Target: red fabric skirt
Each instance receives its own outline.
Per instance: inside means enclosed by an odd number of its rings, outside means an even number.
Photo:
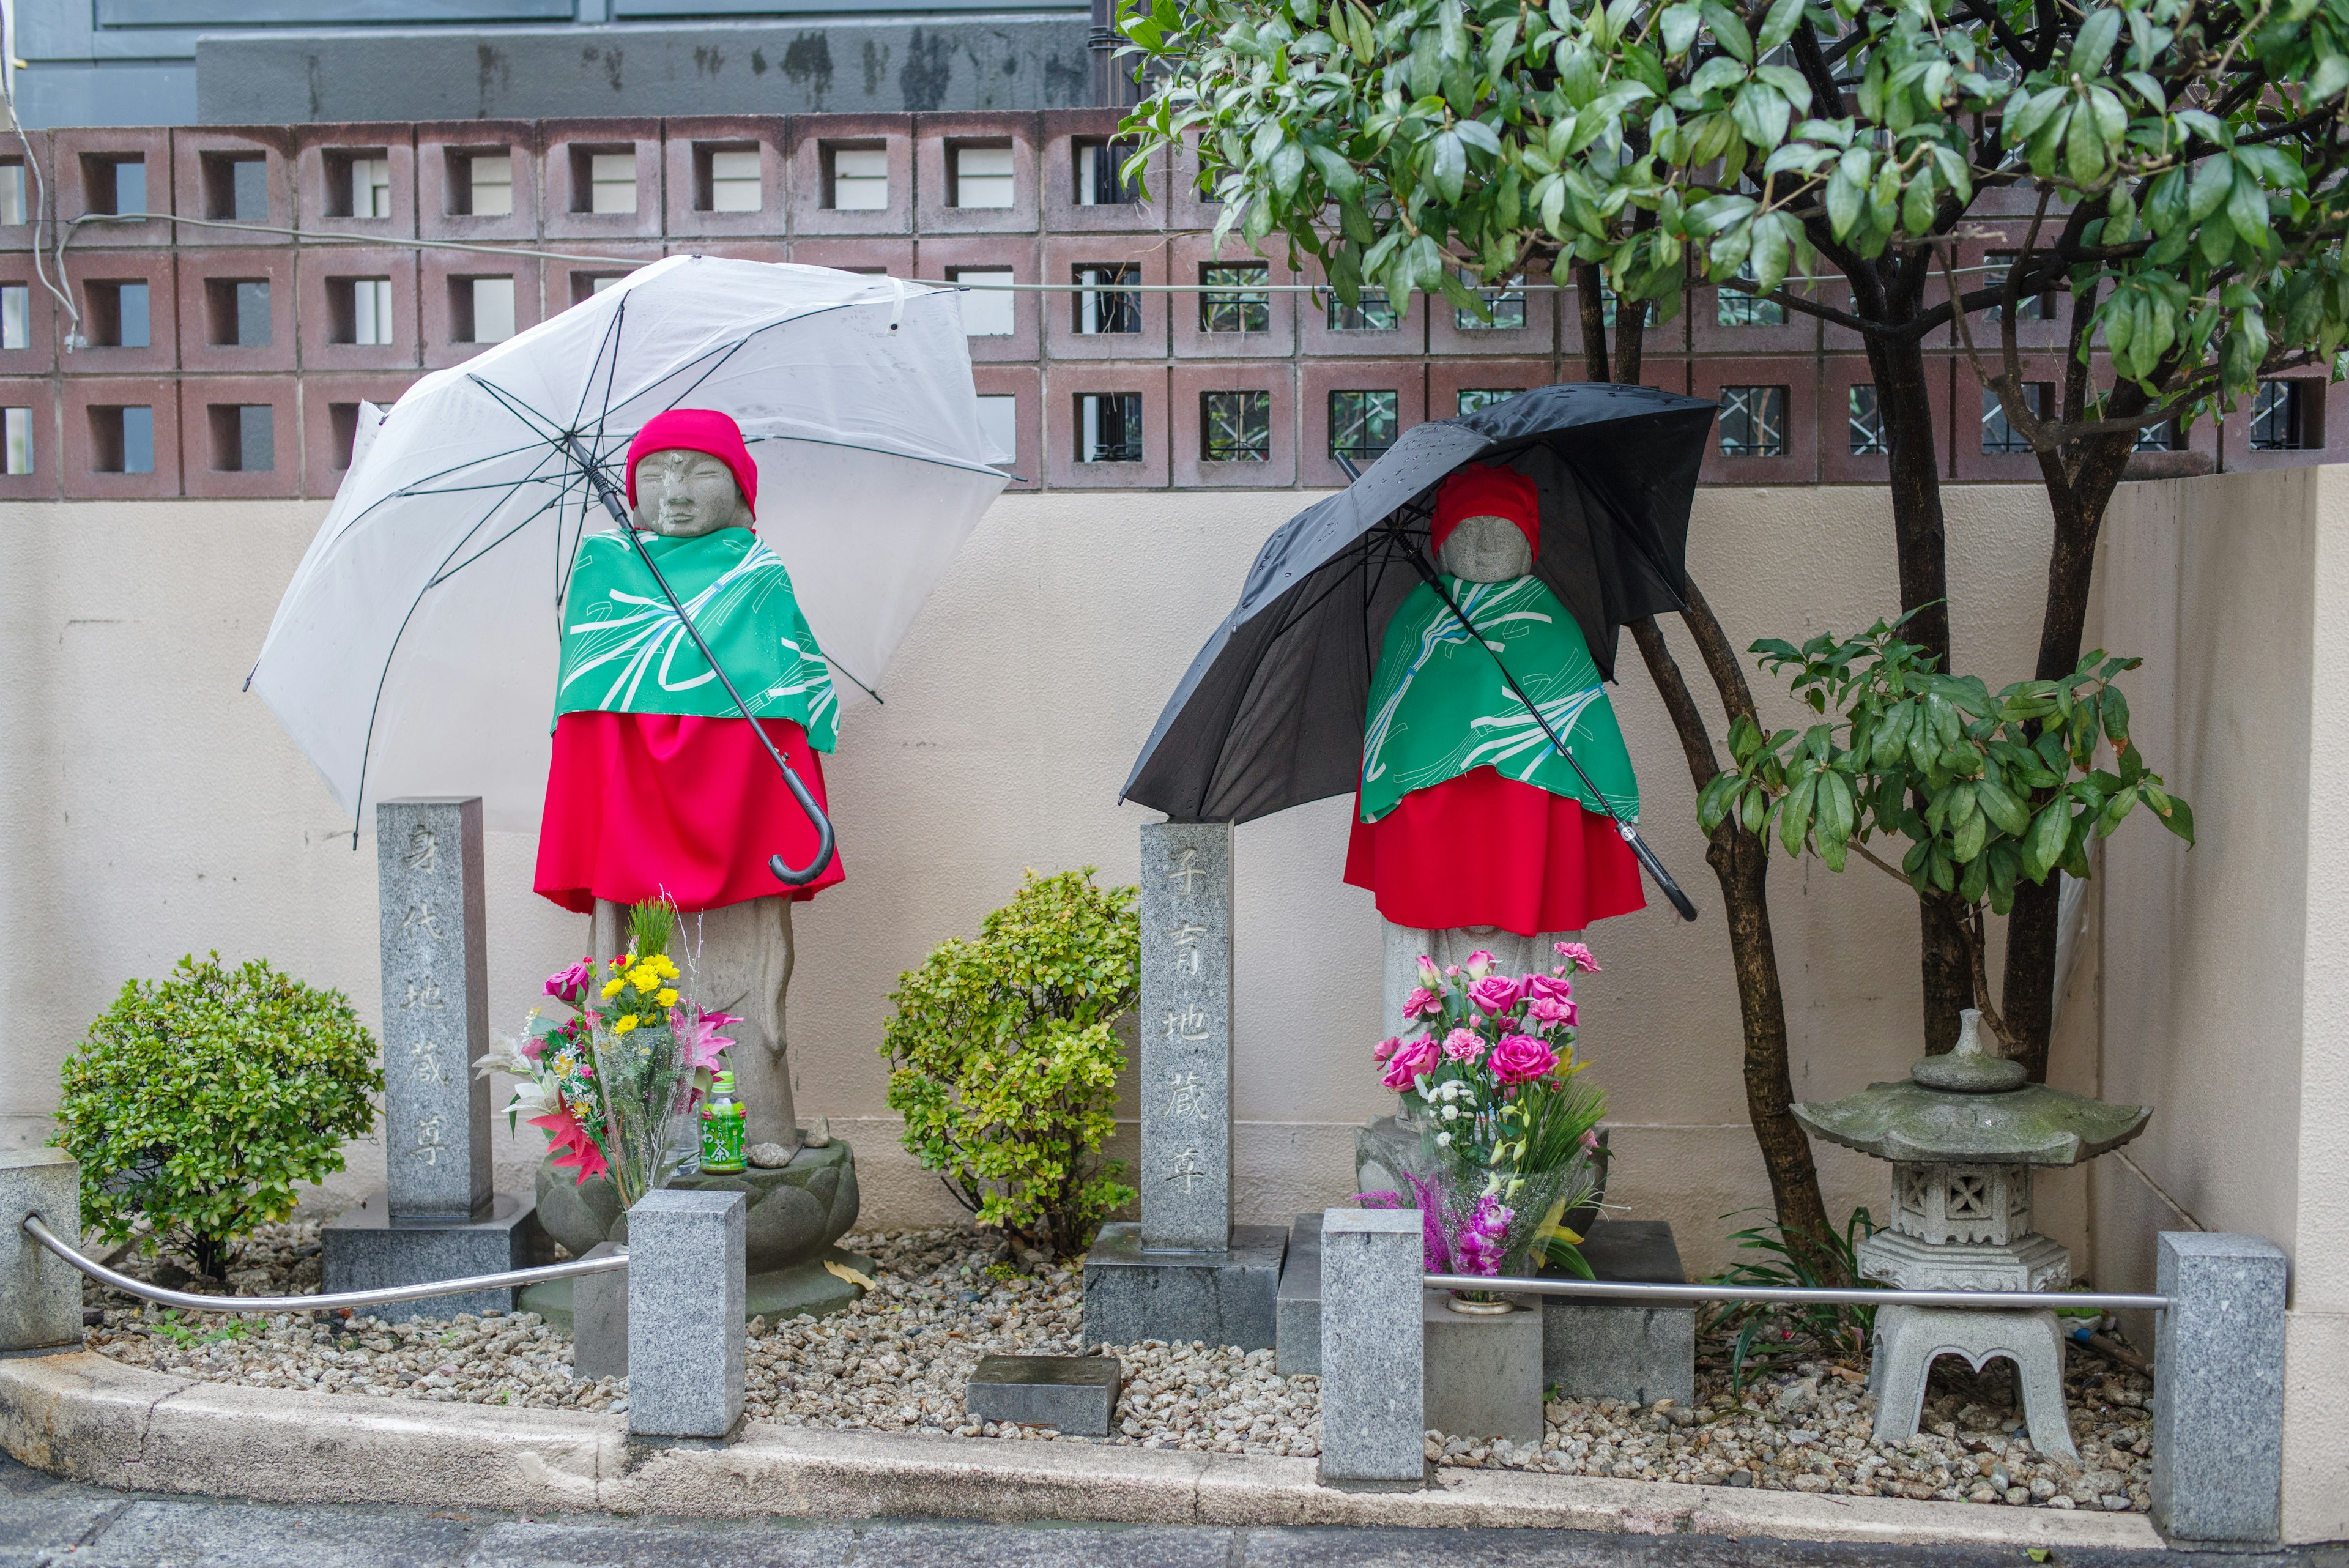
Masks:
[[[819,837],[745,719],[582,711],[562,714],[556,722],[534,883],[536,891],[570,910],[591,913],[597,898],[628,904],[666,893],[682,911],[704,910],[778,894],[802,900],[843,878],[839,855],[808,887],[788,889],[766,867],[769,856],[779,853],[794,867],[812,859]],[[821,805],[826,801],[821,762],[796,721],[764,720],[765,730]]]
[[[1377,824],[1361,822],[1358,799],[1344,876],[1346,883],[1372,890],[1380,914],[1396,925],[1428,929],[1491,925],[1522,936],[1584,929],[1598,920],[1642,909],[1646,904],[1637,859],[1605,815],[1585,812],[1579,802],[1503,776],[1484,766],[1440,784],[1409,793]]]

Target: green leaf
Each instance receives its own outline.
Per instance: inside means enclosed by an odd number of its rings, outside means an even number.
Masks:
[[[1819,774],[1814,773],[1806,775],[1794,785],[1780,806],[1779,828],[1782,845],[1790,856],[1799,857],[1809,829]]]
[[[1466,172],[1466,153],[1464,144],[1455,130],[1444,130],[1433,139],[1431,163],[1431,176],[1434,186],[1447,202],[1456,203],[1460,199]]]
[[[2076,35],[2070,54],[2070,69],[2084,78],[2092,78],[2103,72],[2119,35],[2123,14],[2118,7],[2104,7],[2088,12]]]
[[[1703,19],[1696,0],[1682,0],[1663,9],[1660,20],[1666,57],[1677,57],[1685,52],[1695,36]]]
[[[1722,47],[1742,63],[1750,65],[1754,58],[1754,47],[1751,36],[1738,14],[1716,0],[1700,0],[1700,12],[1706,26]]]
[[[1765,55],[1787,42],[1800,23],[1806,0],[1773,0],[1757,41],[1760,51]]]
[[[2023,844],[2023,874],[2033,883],[2043,883],[2063,853],[2070,831],[2070,815],[2066,800],[2061,795],[2041,809]]]

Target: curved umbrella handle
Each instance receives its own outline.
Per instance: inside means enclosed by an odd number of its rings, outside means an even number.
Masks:
[[[785,783],[804,814],[818,829],[819,840],[814,856],[805,867],[795,870],[789,867],[780,853],[771,855],[767,867],[777,879],[789,887],[802,887],[815,879],[830,865],[834,854],[834,827],[827,813],[816,804],[798,774],[778,755]]]

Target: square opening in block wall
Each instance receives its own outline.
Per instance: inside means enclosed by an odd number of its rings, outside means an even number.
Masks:
[[[1202,264],[1198,269],[1202,293],[1198,296],[1199,329],[1206,333],[1268,333],[1270,329],[1270,296],[1268,290],[1269,273],[1267,262]]]
[[[2321,450],[2324,444],[2323,405],[2324,382],[2294,379],[2261,381],[2249,409],[2250,445],[2253,451],[2265,452]]]
[[[1078,286],[1072,296],[1072,328],[1079,335],[1139,334],[1142,330],[1142,296],[1131,286],[1141,282],[1139,264],[1083,264],[1072,267],[1072,282]]]
[[[211,441],[211,467],[217,472],[264,472],[274,471],[274,408],[270,405],[208,405],[208,421]]]
[[[267,161],[262,153],[205,152],[199,159],[205,217],[215,220],[265,224],[269,216]]]
[[[9,475],[28,475],[35,472],[33,410],[28,407],[12,406],[0,410],[0,461],[5,461],[5,472]]]
[[[388,277],[329,277],[326,281],[330,341],[341,345],[386,346],[394,342],[394,328],[392,280]]]
[[[1201,459],[1206,462],[1266,462],[1270,458],[1271,394],[1262,390],[1226,390],[1201,392]]]
[[[581,304],[619,284],[628,274],[616,272],[574,272],[570,275],[570,299],[572,305]]]
[[[1333,292],[1328,296],[1326,319],[1329,329],[1334,332],[1388,332],[1400,330],[1401,316],[1390,303],[1384,288],[1364,287],[1359,291],[1356,304],[1348,306]]]
[[[270,282],[265,279],[212,278],[205,280],[208,323],[207,341],[215,346],[258,348],[270,346],[273,337],[270,302]]]
[[[1091,392],[1075,394],[1076,462],[1082,463],[1139,463],[1144,461],[1143,446],[1143,398],[1140,392]]]
[[[1333,461],[1342,458],[1361,465],[1375,460],[1392,446],[1400,432],[1400,392],[1394,389],[1340,389],[1330,391],[1328,399],[1330,454]]]
[[[450,310],[452,341],[461,344],[492,344],[513,337],[516,326],[516,282],[511,275],[450,277]]]
[[[148,211],[146,168],[142,153],[87,153],[82,155],[85,195],[89,213],[113,214]]]
[[[1009,286],[1015,280],[1014,269],[1004,267],[961,267],[947,269],[947,281],[966,286],[957,296],[967,337],[1003,337],[1014,334],[1016,293]]]
[[[760,150],[754,143],[695,143],[693,149],[695,211],[719,213],[756,213],[763,210],[763,188]]]
[[[488,217],[509,216],[513,213],[514,168],[512,156],[506,148],[446,149],[448,178],[445,184],[449,214]]]
[[[1783,457],[1789,453],[1788,419],[1789,388],[1782,386],[1734,385],[1720,389],[1719,446],[1723,455],[1744,457]]]
[[[30,316],[30,286],[25,284],[0,284],[0,350],[20,350],[31,348]]]
[[[154,421],[151,405],[93,405],[87,410],[90,432],[93,472],[100,473],[143,474],[154,472]]]
[[[1477,296],[1488,316],[1481,316],[1472,309],[1454,306],[1456,329],[1464,331],[1523,329],[1526,324],[1526,301],[1523,275],[1514,275],[1504,287],[1478,287],[1475,274],[1463,270],[1457,275]]]
[[[151,346],[150,286],[143,280],[113,280],[93,279],[84,281],[84,332],[89,346],[106,348],[146,348]]]
[[[0,159],[0,225],[20,225],[28,222],[30,211],[27,172],[25,162],[20,159]]]
[[[324,156],[326,214],[337,218],[384,218],[391,216],[391,187],[390,164],[387,149],[328,150]]]
[[[1138,144],[1127,139],[1079,139],[1071,142],[1072,200],[1079,206],[1132,204],[1139,201],[1139,191],[1122,172],[1124,163],[1135,154]]]
[[[959,209],[1009,209],[1015,201],[1014,149],[1009,140],[950,143],[947,150],[949,170],[949,204]]]
[[[592,147],[574,144],[569,150],[572,176],[571,211],[575,214],[633,215],[637,210],[636,161],[633,146]]]
[[[328,406],[331,462],[336,472],[347,472],[353,458],[360,410],[357,402],[331,402]]]
[[[1017,397],[1013,394],[981,394],[977,398],[978,425],[986,460],[988,463],[1009,463],[1017,460]]]
[[[839,211],[883,211],[889,206],[888,158],[885,144],[879,142],[823,143],[820,149],[824,207]]]

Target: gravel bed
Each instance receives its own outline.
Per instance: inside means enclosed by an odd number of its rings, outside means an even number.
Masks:
[[[1936,1372],[1920,1435],[1899,1442],[1874,1438],[1863,1366],[1819,1358],[1749,1376],[1734,1398],[1723,1366],[1702,1367],[1691,1406],[1552,1399],[1539,1447],[1428,1435],[1428,1455],[1442,1464],[1818,1492],[2117,1511],[2147,1508],[2150,1380],[2078,1351],[2069,1358],[2066,1397],[2082,1465],[2046,1459],[2029,1448],[2005,1364],[1975,1375],[1946,1358]],[[1319,1453],[1319,1379],[1276,1375],[1271,1352],[1155,1342],[1116,1348],[1126,1376],[1116,1430],[1105,1440],[967,1420],[961,1389],[982,1354],[1081,1354],[1081,1279],[1066,1269],[1013,1274],[993,1263],[993,1248],[964,1231],[945,1230],[853,1235],[844,1244],[876,1260],[878,1290],[840,1314],[750,1325],[746,1413],[785,1425],[1304,1457]],[[626,1379],[574,1380],[570,1335],[529,1314],[464,1315],[445,1324],[323,1314],[219,1315],[130,1309],[92,1287],[87,1346],[127,1364],[214,1381],[361,1396],[611,1411],[626,1409]],[[318,1288],[316,1225],[266,1226],[240,1248],[228,1275],[236,1294],[294,1293]],[[123,1271],[152,1278],[156,1265],[131,1262]]]

